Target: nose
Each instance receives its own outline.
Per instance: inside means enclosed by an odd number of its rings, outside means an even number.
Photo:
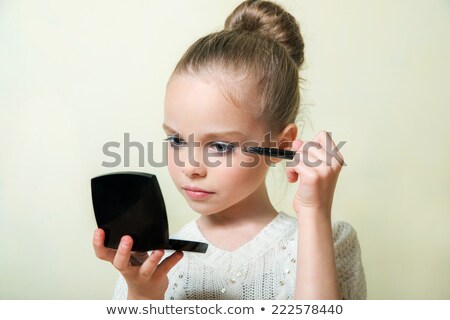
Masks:
[[[191,177],[199,176],[202,177],[206,175],[207,169],[204,163],[203,164],[202,153],[202,148],[188,148],[187,152],[188,151],[184,160],[184,168],[182,168],[182,171],[186,176]]]

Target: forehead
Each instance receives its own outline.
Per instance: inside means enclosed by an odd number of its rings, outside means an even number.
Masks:
[[[261,121],[256,118],[251,106],[236,105],[235,99],[230,99],[229,95],[224,92],[224,88],[220,82],[209,78],[186,75],[175,75],[168,84],[166,92],[164,112],[164,124],[168,127],[181,134],[187,134],[205,135],[228,131],[241,132],[243,138],[251,138],[258,135],[264,131],[264,127]],[[251,91],[246,93],[252,95]]]

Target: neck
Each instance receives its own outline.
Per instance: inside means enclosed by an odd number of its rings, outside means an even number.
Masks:
[[[250,241],[268,224],[275,218],[278,213],[272,205],[269,199],[266,188],[265,183],[262,183],[260,187],[251,195],[245,199],[221,212],[209,215],[202,215],[198,220],[198,227],[206,239],[217,247],[229,251],[234,251]]]

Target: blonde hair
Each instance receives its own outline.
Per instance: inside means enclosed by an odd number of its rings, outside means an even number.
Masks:
[[[173,75],[186,73],[196,75],[206,72],[219,78],[227,85],[229,97],[235,100],[244,99],[245,94],[233,95],[233,88],[240,84],[242,80],[249,80],[256,90],[256,101],[252,101],[256,117],[264,121],[268,129],[278,134],[287,124],[295,122],[300,107],[299,70],[304,60],[304,45],[299,26],[294,17],[284,10],[281,6],[269,1],[250,0],[242,3],[230,14],[226,20],[224,30],[210,34],[201,38],[189,47],[176,66]]]

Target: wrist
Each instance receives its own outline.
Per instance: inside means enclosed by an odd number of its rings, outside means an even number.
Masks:
[[[331,225],[331,209],[325,208],[302,207],[301,207],[296,210],[296,214],[298,219],[298,223],[300,224],[305,223],[330,223]]]

